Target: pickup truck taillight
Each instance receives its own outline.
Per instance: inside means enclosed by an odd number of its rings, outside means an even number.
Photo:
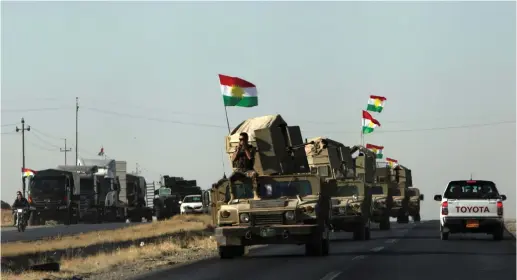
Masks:
[[[497,212],[498,216],[502,216],[503,214],[503,205],[502,201],[498,201],[496,205],[497,205]]]
[[[32,202],[32,197],[30,196],[28,196],[28,201],[31,205],[33,201]]]
[[[448,215],[448,203],[449,202],[446,201],[442,202],[441,209],[442,216],[443,215]]]
[[[68,196],[64,196],[64,202],[67,203],[68,201]]]

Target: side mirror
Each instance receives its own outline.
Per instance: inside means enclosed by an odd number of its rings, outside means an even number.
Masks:
[[[422,193],[419,197],[419,198],[422,202],[424,200],[424,196]],[[440,198],[440,200],[441,200],[441,199]]]
[[[209,191],[204,191],[202,195],[202,203],[204,207],[208,207],[210,203],[210,198],[209,194],[210,195]]]
[[[441,201],[442,199],[442,195],[435,195],[434,198],[435,201]]]
[[[500,196],[503,202],[504,201],[507,199],[506,195],[502,194],[504,195],[500,195]]]

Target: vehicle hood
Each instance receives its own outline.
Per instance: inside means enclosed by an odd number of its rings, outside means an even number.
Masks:
[[[308,205],[312,205],[316,204],[318,197],[307,197],[302,199],[292,198],[266,199],[259,200],[255,200],[251,199],[246,201],[239,201],[237,200],[230,204],[228,206],[238,210],[240,212],[242,211],[249,212],[274,211],[279,210],[294,210],[299,207]]]
[[[332,200],[332,206],[334,207],[338,207],[356,205],[360,205],[364,199],[366,197],[362,196],[357,196],[355,200],[354,197],[350,196],[348,197],[333,197]]]

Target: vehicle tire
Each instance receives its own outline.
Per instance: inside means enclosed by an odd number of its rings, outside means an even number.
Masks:
[[[504,229],[501,225],[501,227],[498,227],[493,233],[493,240],[498,241],[499,241],[503,240],[504,234]]]
[[[221,259],[231,259],[235,257],[240,257],[244,255],[245,251],[245,247],[243,246],[219,246],[218,249],[219,255]]]
[[[371,232],[370,227],[366,227],[368,228],[365,228],[365,240],[370,240],[371,238]]]
[[[389,217],[385,219],[380,222],[379,226],[380,230],[390,230],[391,226],[391,224],[389,218]]]
[[[420,222],[421,221],[421,217],[419,213],[413,217],[413,221],[416,222]]]
[[[324,252],[325,240],[324,240],[321,232],[319,232],[312,235],[311,241],[305,244],[305,255],[308,256],[323,256]]]
[[[448,240],[449,236],[449,232],[443,232],[443,228],[440,224],[440,239],[443,240]]]
[[[409,221],[409,216],[401,215],[403,216],[398,216],[397,219],[397,223],[408,223]]]

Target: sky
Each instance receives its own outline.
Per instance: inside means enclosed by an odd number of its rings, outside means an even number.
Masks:
[[[161,174],[197,180],[204,189],[230,171],[228,158],[223,156],[224,140],[227,130],[224,110],[217,74],[237,76],[256,84],[259,96],[259,106],[251,108],[228,107],[229,123],[233,127],[248,118],[279,113],[289,124],[301,126],[304,139],[322,135],[352,146],[360,143],[361,110],[365,109],[370,94],[386,96],[384,112],[374,115],[382,125],[375,132],[365,136],[365,142],[385,146],[384,155],[395,159],[412,170],[414,186],[419,187],[426,196],[421,209],[423,219],[438,218],[439,202],[432,201],[434,194],[441,194],[449,181],[469,178],[493,180],[507,197],[505,216],[515,217],[516,160],[515,101],[516,55],[515,2],[398,2],[204,2],[144,2],[10,2],[2,2],[1,16],[1,125],[1,198],[10,202],[21,187],[22,143],[20,133],[13,133],[22,116],[31,129],[26,135],[26,167],[37,170],[65,164],[64,137],[72,151],[67,154],[68,163],[75,163],[75,98],[79,96],[79,157],[96,158],[101,146],[110,158],[127,161],[129,171],[135,171],[137,162],[147,181],[158,181]]]

